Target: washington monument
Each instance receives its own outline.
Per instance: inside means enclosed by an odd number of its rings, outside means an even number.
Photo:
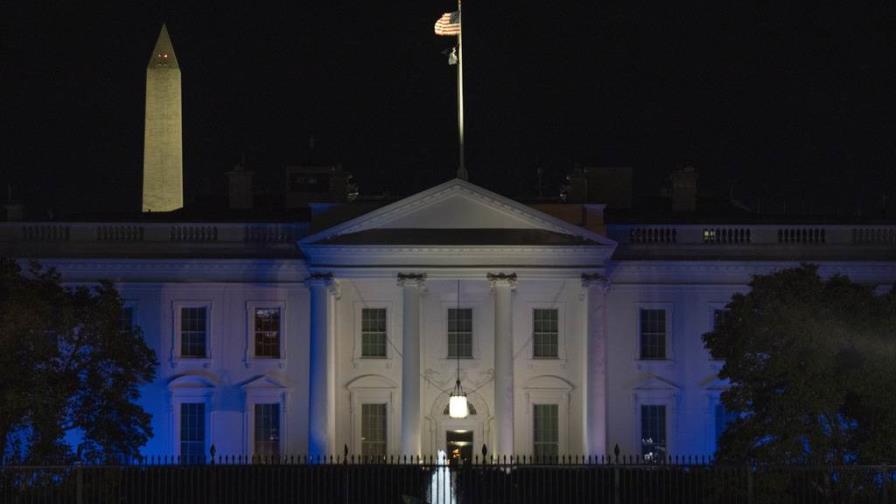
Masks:
[[[142,207],[142,212],[167,212],[183,208],[182,104],[181,95],[181,73],[166,26],[163,25],[147,68],[146,88]]]

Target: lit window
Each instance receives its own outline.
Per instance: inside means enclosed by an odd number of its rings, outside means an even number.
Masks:
[[[181,309],[181,356],[185,357],[202,358],[207,356],[207,311],[206,307],[185,307]]]
[[[535,309],[533,312],[533,357],[538,358],[558,358],[558,309]]]
[[[205,460],[205,403],[182,403],[180,406],[180,456],[183,461],[189,463],[197,463]]]
[[[276,403],[272,404],[256,404],[254,407],[254,445],[255,455],[263,456],[267,457],[280,455],[280,405]]]
[[[364,456],[386,456],[387,432],[386,404],[362,404],[361,435],[361,454]]]
[[[666,311],[663,309],[640,309],[640,358],[646,360],[659,360],[666,359]]]
[[[362,357],[386,357],[386,340],[387,336],[386,327],[386,309],[382,308],[364,308],[362,311],[362,325],[361,330],[362,346]]]
[[[703,241],[706,243],[711,243],[716,242],[717,238],[717,234],[715,229],[703,229]]]
[[[472,358],[472,309],[468,308],[457,309],[451,308],[448,311],[448,358]]]
[[[559,408],[557,404],[535,404],[533,408],[533,439],[534,443],[533,450],[534,455],[539,458],[548,457],[556,457],[559,453]]]
[[[641,405],[641,432],[642,454],[646,458],[654,460],[658,458],[662,458],[665,454],[666,448],[666,405]]]
[[[255,343],[255,350],[254,355],[258,357],[280,358],[280,308],[255,308],[254,313]]]

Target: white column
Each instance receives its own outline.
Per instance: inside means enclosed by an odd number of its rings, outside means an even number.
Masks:
[[[402,373],[401,396],[401,426],[400,455],[421,455],[420,388],[421,375],[420,370],[420,300],[421,292],[424,288],[425,274],[406,274],[398,273],[398,284],[402,289],[403,300],[402,333]]]
[[[305,282],[310,291],[310,341],[309,364],[309,394],[308,453],[312,456],[334,455],[335,448],[330,425],[334,420],[328,399],[333,372],[328,353],[329,296],[333,285],[332,273],[316,273],[307,278]]]
[[[488,275],[494,299],[494,310],[495,330],[494,337],[495,345],[494,349],[495,393],[496,446],[492,453],[498,456],[514,454],[514,392],[513,377],[514,373],[513,350],[512,306],[511,294],[516,282],[516,274],[497,273]]]
[[[584,367],[585,371],[585,399],[584,437],[586,454],[596,456],[607,455],[607,409],[606,352],[607,331],[606,326],[606,297],[610,281],[598,274],[582,274],[582,286],[587,310],[586,351]]]

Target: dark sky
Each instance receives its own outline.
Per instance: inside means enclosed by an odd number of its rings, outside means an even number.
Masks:
[[[655,193],[670,171],[692,163],[699,172],[702,191],[746,199],[787,199],[789,208],[813,205],[821,211],[872,211],[886,192],[893,206],[896,193],[896,2],[700,2],[520,2],[469,0],[465,5],[468,153],[472,181],[513,197],[527,198],[535,194],[536,168],[543,167],[546,192],[555,194],[562,176],[576,164],[634,166],[638,192]],[[455,79],[442,53],[452,41],[432,35],[433,21],[453,6],[452,1],[348,2],[159,2],[46,0],[2,3],[2,178],[33,207],[54,207],[57,212],[139,209],[145,69],[162,21],[167,20],[182,70],[186,193],[188,200],[206,189],[223,187],[223,174],[244,155],[263,180],[279,178],[283,165],[308,161],[308,137],[314,134],[318,146],[311,162],[341,162],[367,193],[387,190],[398,196],[448,179],[456,167]]]

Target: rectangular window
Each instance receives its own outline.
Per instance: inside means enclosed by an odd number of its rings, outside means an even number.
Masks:
[[[207,343],[207,307],[185,307],[181,309],[181,356],[199,358],[206,357]]]
[[[641,433],[642,455],[654,458],[664,456],[666,448],[666,405],[641,405]]]
[[[362,345],[362,357],[386,357],[386,340],[387,336],[386,325],[386,308],[364,308],[362,311],[362,326],[361,331]]]
[[[361,454],[364,456],[385,456],[387,444],[387,423],[386,412],[387,404],[362,404],[361,432],[362,438]]]
[[[533,357],[538,358],[558,358],[558,309],[534,309],[533,314]]]
[[[205,461],[205,403],[181,403],[180,408],[180,454],[183,461],[189,463],[196,463]]]
[[[272,404],[255,404],[254,409],[254,445],[255,455],[263,456],[267,457],[280,455],[280,405],[276,403]]]
[[[559,453],[559,409],[557,404],[535,404],[533,414],[533,425],[534,455],[539,458],[544,457],[556,457]]]
[[[255,357],[280,358],[280,308],[255,308],[254,313],[255,351],[254,353]]]
[[[640,358],[647,360],[661,360],[666,358],[666,310],[662,309],[640,309]]]
[[[462,308],[458,309],[450,308],[448,311],[448,358],[472,358],[473,354],[472,345],[472,309],[468,308]]]
[[[134,308],[131,306],[123,306],[121,312],[119,320],[119,331],[124,332],[131,331],[134,326]]]

